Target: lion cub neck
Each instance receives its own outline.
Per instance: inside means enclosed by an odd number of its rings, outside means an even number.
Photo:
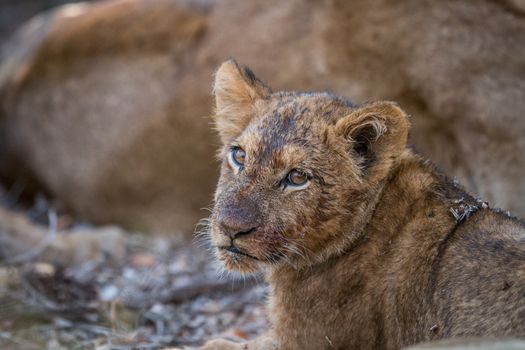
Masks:
[[[270,287],[269,305],[273,323],[288,331],[281,333],[276,329],[282,348],[328,348],[326,337],[329,333],[329,343],[344,344],[350,348],[399,348],[404,339],[397,339],[399,334],[385,335],[389,328],[377,322],[386,315],[399,313],[398,303],[390,299],[402,295],[414,305],[404,321],[409,322],[414,331],[427,332],[432,325],[427,325],[419,318],[428,308],[430,290],[424,281],[431,275],[433,268],[431,262],[439,253],[439,246],[435,243],[446,241],[447,236],[459,224],[449,210],[460,205],[480,206],[476,200],[441,175],[418,156],[406,150],[390,173],[376,202],[367,217],[366,225],[360,239],[351,246],[344,247],[337,253],[304,269],[297,269],[284,265],[265,274]],[[349,335],[345,325],[350,323],[359,329],[361,333]],[[305,333],[295,325],[304,325]],[[371,338],[380,343],[370,345]],[[308,339],[308,343],[301,344],[302,339]],[[385,339],[395,342],[386,345]],[[419,282],[423,287],[415,287]]]
[[[305,268],[297,268],[297,266],[283,265],[267,271],[268,282],[276,286],[282,286],[285,280],[291,280],[294,284],[296,279],[309,278],[318,274],[332,273],[337,274],[338,270],[331,270],[326,267],[337,263],[338,259],[344,259],[350,256],[364,260],[359,266],[378,267],[379,260],[370,259],[371,255],[384,255],[389,249],[388,245],[398,238],[399,228],[409,225],[429,227],[435,225],[437,235],[445,234],[458,223],[451,214],[451,208],[458,205],[457,200],[461,199],[461,205],[471,204],[473,208],[478,207],[480,202],[473,198],[460,187],[450,181],[429,163],[407,148],[379,187],[366,211],[361,212],[359,218],[353,217],[350,221],[361,222],[363,227],[359,239],[353,240],[351,244],[342,243],[333,253]],[[356,235],[353,230],[349,235]],[[434,239],[429,237],[429,242]]]

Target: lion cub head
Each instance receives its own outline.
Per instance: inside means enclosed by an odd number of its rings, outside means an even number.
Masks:
[[[313,264],[347,248],[358,239],[372,209],[382,186],[397,158],[406,147],[408,124],[406,114],[393,103],[381,102],[357,107],[346,100],[327,93],[273,92],[249,70],[231,60],[222,64],[216,74],[214,90],[216,101],[215,123],[223,145],[219,152],[222,166],[215,197],[215,204],[210,223],[210,236],[218,257],[227,269],[249,273],[286,264],[298,268]]]

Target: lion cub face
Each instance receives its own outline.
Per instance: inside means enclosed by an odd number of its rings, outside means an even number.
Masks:
[[[217,255],[227,269],[248,273],[285,264],[297,268],[314,263],[345,247],[359,237],[359,232],[369,200],[376,194],[393,161],[405,147],[407,123],[405,114],[392,103],[379,103],[357,109],[346,100],[324,93],[274,93],[249,71],[229,60],[218,69],[215,85],[216,107],[215,122],[224,145],[219,153],[222,165],[210,227],[211,240],[216,249]]]

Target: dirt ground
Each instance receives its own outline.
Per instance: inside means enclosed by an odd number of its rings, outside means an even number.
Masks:
[[[198,345],[211,338],[224,337],[240,341],[252,338],[266,329],[267,322],[263,304],[267,290],[260,278],[236,279],[219,273],[205,246],[183,244],[174,236],[153,237],[135,232],[125,234],[126,255],[117,262],[99,261],[87,261],[70,266],[57,266],[34,258],[14,263],[0,262],[0,349],[97,349],[157,349],[168,345],[183,346]],[[41,196],[29,205],[21,205],[12,189],[0,191],[0,202],[3,208],[25,213],[36,225],[49,225],[47,214],[54,209],[53,204]],[[73,233],[76,227],[84,227],[89,224],[79,222],[58,210],[58,221],[62,225],[58,231],[59,236],[63,226]]]

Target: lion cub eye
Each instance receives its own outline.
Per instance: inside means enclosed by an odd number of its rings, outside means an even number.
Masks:
[[[295,170],[290,171],[286,177],[285,180],[284,187],[290,187],[295,190],[302,189],[306,187],[308,185],[309,179],[308,175],[303,172],[299,170],[293,169]]]
[[[245,151],[242,148],[238,147],[232,147],[228,158],[229,160],[230,165],[234,168],[241,168],[244,166],[246,155]]]

